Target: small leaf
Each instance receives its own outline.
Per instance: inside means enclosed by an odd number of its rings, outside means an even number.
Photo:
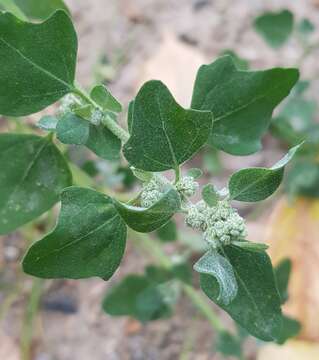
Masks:
[[[249,168],[240,170],[232,175],[229,181],[229,185],[230,196],[232,200],[235,200],[249,202],[261,201],[273,194],[279,186],[283,178],[284,168],[286,164],[290,161],[302,144],[300,144],[288,150],[290,151],[270,169],[266,168]]]
[[[289,38],[293,30],[294,20],[293,14],[288,10],[283,10],[279,12],[268,12],[263,14],[255,19],[254,24],[256,30],[264,39],[269,45],[276,48],[283,46]]]
[[[279,293],[281,298],[281,302],[282,304],[286,302],[288,298],[288,285],[291,269],[292,263],[291,265],[291,260],[287,258],[288,259],[284,259],[274,268],[274,272],[276,280]]]
[[[214,186],[215,185],[209,184],[208,184],[204,186],[202,190],[202,197],[203,199],[206,203],[208,205],[211,207],[216,206],[220,198],[220,197],[217,191]]]
[[[270,123],[273,110],[288,94],[297,81],[299,76],[298,70],[277,68],[261,71],[238,71],[230,56],[224,56],[209,65],[204,65],[199,68],[194,87],[191,108],[201,110],[211,110],[214,117],[214,126],[207,142],[221,150],[236,155],[248,155],[261,149],[261,138],[267,131]]]
[[[175,189],[169,188],[168,189],[159,200],[159,201],[147,209],[122,203],[115,200],[114,201],[115,206],[122,217],[128,226],[136,231],[141,232],[150,232],[155,230],[167,223],[170,218],[179,210],[181,205],[181,201],[180,197],[178,193]]]
[[[37,124],[38,127],[43,130],[48,131],[53,131],[53,133],[56,129],[57,124],[58,122],[58,118],[54,116],[43,116],[39,121]]]
[[[31,246],[23,260],[23,268],[26,273],[41,278],[64,278],[77,279],[97,276],[107,280],[114,274],[120,263],[125,249],[126,239],[126,227],[113,205],[112,199],[91,189],[76,187],[69,187],[63,191],[61,196],[62,206],[57,225],[53,231],[41,240],[36,242]]]
[[[33,24],[21,21],[9,13],[0,13],[0,77],[1,81],[0,96],[0,114],[15,117],[27,115],[40,111],[74,90],[74,81],[77,50],[77,37],[71,20],[64,11],[58,11],[42,24]]]
[[[242,345],[240,339],[233,335],[227,331],[223,331],[217,334],[217,338],[215,344],[216,351],[217,351],[226,356],[234,356],[240,358],[242,355]]]
[[[8,233],[36,218],[44,213],[52,207],[59,199],[60,190],[72,184],[72,176],[65,160],[63,156],[52,142],[49,137],[41,137],[33,135],[19,134],[0,134],[0,230],[0,234]]]
[[[86,146],[98,156],[104,159],[109,160],[118,160],[121,148],[121,141],[105,126],[103,124],[97,125],[90,124],[90,128],[88,141],[86,142]]]
[[[197,179],[199,178],[203,175],[203,171],[201,169],[197,168],[192,168],[187,171],[187,176],[194,177],[192,178]]]
[[[315,26],[309,19],[305,18],[298,23],[297,30],[303,35],[308,35],[314,32],[315,28]]]
[[[177,229],[176,224],[173,220],[169,220],[169,221],[157,230],[156,229],[156,233],[159,238],[162,242],[172,242],[177,240]]]
[[[122,110],[122,106],[117,100],[108,90],[104,85],[97,85],[92,89],[91,94],[90,93],[92,99],[100,106],[101,106],[104,111],[111,111],[117,113],[121,112]]]
[[[279,344],[284,344],[287,340],[296,336],[297,336],[301,329],[301,325],[298,321],[287,316],[283,315],[282,318],[283,321],[282,324],[281,334],[280,335],[276,342]]]
[[[156,172],[170,169],[174,169],[194,155],[206,142],[212,126],[212,113],[205,111],[186,110],[178,105],[165,85],[159,81],[149,81],[143,85],[136,97],[129,113],[129,127],[131,136],[124,148],[124,154],[129,163],[135,167],[143,170]]]
[[[207,296],[213,301],[224,309],[229,315],[252,335],[264,341],[272,341],[278,339],[281,333],[282,317],[280,306],[280,298],[276,286],[272,266],[268,255],[264,252],[255,252],[242,249],[232,245],[223,248],[224,255],[232,266],[238,286],[237,296],[226,306],[219,298],[220,288],[218,283],[213,276],[206,274],[201,274],[200,279],[201,287]]]
[[[56,127],[57,137],[62,143],[66,144],[70,144],[81,145],[85,144],[88,140],[90,132],[90,124],[88,121],[81,118],[71,113],[68,113],[61,118],[60,118],[58,122]]]
[[[268,249],[268,245],[263,243],[254,243],[250,241],[246,241],[242,240],[243,241],[233,241],[232,244],[243,249],[249,250],[252,251],[264,251]]]
[[[217,300],[221,303],[225,305],[229,305],[236,296],[238,289],[237,282],[233,270],[232,266],[227,259],[214,250],[209,250],[206,254],[197,261],[194,266],[194,270],[202,274],[208,274],[213,276],[217,280],[219,287],[219,294]]]

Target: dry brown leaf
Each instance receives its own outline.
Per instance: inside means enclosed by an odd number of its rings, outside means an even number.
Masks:
[[[174,34],[170,32],[165,32],[160,45],[154,54],[144,65],[141,77],[137,85],[137,89],[145,82],[152,79],[161,80],[166,84],[179,104],[185,107],[189,107],[193,90],[193,86],[198,68],[206,62],[204,57],[197,49],[178,40]]]
[[[257,360],[314,360],[319,359],[319,344],[308,342],[296,340],[292,340],[281,346],[273,344],[267,345],[261,348],[257,356]]]
[[[315,341],[319,341],[319,233],[319,200],[299,198],[290,204],[284,197],[277,204],[273,212],[267,228],[265,241],[270,245],[269,252],[273,262],[275,264],[288,257],[292,260],[292,271],[288,288],[289,298],[283,309],[285,313],[298,319],[302,324],[302,329],[298,337],[302,339]]]

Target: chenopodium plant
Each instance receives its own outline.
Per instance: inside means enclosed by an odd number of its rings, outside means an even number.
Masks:
[[[287,96],[298,79],[298,70],[277,68],[262,71],[239,71],[228,55],[198,69],[190,109],[184,109],[176,101],[166,86],[160,81],[146,81],[128,107],[128,132],[116,120],[123,107],[103,85],[96,85],[88,94],[75,84],[75,76],[77,53],[77,37],[71,19],[61,9],[42,23],[34,24],[20,20],[8,12],[0,13],[0,114],[9,117],[21,117],[38,112],[61,99],[61,105],[56,115],[43,117],[37,125],[49,135],[2,133],[0,137],[0,234],[6,234],[33,220],[48,210],[60,200],[61,209],[57,224],[53,231],[32,245],[23,259],[23,268],[26,273],[41,278],[66,278],[75,279],[99,277],[107,281],[120,265],[126,246],[127,227],[142,233],[148,233],[165,226],[176,213],[184,214],[186,225],[200,232],[207,245],[207,251],[193,266],[200,275],[200,285],[205,294],[251,334],[265,341],[282,340],[282,324],[281,301],[271,263],[263,245],[246,241],[247,232],[244,220],[232,206],[232,201],[255,202],[263,200],[275,192],[282,180],[284,168],[300,145],[293,147],[286,156],[270,168],[255,168],[241,169],[230,177],[227,188],[218,190],[212,183],[202,188],[202,200],[195,203],[190,200],[199,190],[197,180],[202,170],[194,169],[185,174],[180,167],[205,145],[211,145],[232,155],[247,155],[261,150],[261,139],[268,129],[274,108]],[[64,144],[74,144],[86,147],[105,160],[117,160],[121,152],[142,184],[139,195],[126,203],[89,188],[73,186],[70,167],[56,145],[56,139]],[[130,309],[139,313],[141,320],[156,319],[158,308],[157,290],[150,285],[162,278],[155,268],[149,267],[145,277],[130,276],[105,298],[103,306],[106,311],[115,315],[123,314],[123,301],[129,302]],[[175,179],[171,181],[161,173],[168,170],[174,171]],[[168,278],[180,272],[173,267],[164,277]]]

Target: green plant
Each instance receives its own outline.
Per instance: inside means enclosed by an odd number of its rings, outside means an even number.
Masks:
[[[120,265],[126,247],[127,227],[139,233],[159,232],[160,237],[174,241],[177,236],[172,218],[175,214],[184,215],[186,224],[201,234],[205,253],[194,266],[200,277],[201,288],[208,297],[222,308],[242,327],[252,335],[265,341],[283,342],[287,336],[286,318],[282,315],[280,290],[264,244],[256,244],[246,240],[245,222],[232,205],[232,201],[254,202],[263,200],[274,193],[282,181],[284,168],[299,148],[299,144],[290,149],[286,156],[269,169],[259,168],[242,169],[232,175],[226,189],[218,189],[212,184],[206,184],[202,190],[202,200],[193,203],[191,199],[198,191],[199,186],[196,180],[202,172],[194,168],[185,174],[182,165],[204,146],[211,145],[232,155],[247,155],[261,150],[261,139],[269,127],[273,110],[289,93],[299,79],[298,70],[278,68],[261,71],[239,71],[229,56],[222,57],[198,70],[190,109],[181,108],[163,82],[153,80],[145,83],[128,107],[127,131],[119,125],[118,114],[122,112],[122,106],[104,85],[96,85],[89,94],[74,83],[77,54],[77,37],[71,20],[65,11],[59,10],[41,24],[34,24],[19,19],[10,13],[0,13],[0,114],[10,118],[23,117],[40,111],[58,101],[62,102],[55,116],[44,116],[38,123],[39,131],[48,131],[46,136],[21,133],[0,133],[0,234],[6,234],[35,219],[61,200],[61,211],[55,228],[46,236],[32,245],[23,259],[23,268],[26,273],[41,278],[78,278],[99,277],[107,281]],[[130,315],[143,322],[169,316],[181,290],[185,292],[220,333],[220,344],[232,340],[237,353],[240,336],[229,334],[205,300],[194,288],[191,274],[185,262],[175,262],[164,253],[160,245],[144,235],[135,233],[131,237],[157,260],[157,266],[146,267],[144,275],[130,275],[108,293],[103,302],[104,311],[113,315]],[[142,183],[139,193],[124,202],[120,194],[106,194],[91,188],[73,186],[72,175],[79,176],[79,170],[64,157],[61,144],[87,148],[105,161],[119,160],[122,152],[135,177]],[[175,178],[170,180],[163,171],[172,171]],[[88,180],[89,187],[98,188],[98,184]]]

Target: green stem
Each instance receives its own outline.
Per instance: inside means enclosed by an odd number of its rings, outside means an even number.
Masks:
[[[189,298],[192,302],[195,307],[207,318],[213,329],[219,332],[225,331],[226,329],[206,299],[202,294],[192,287],[184,283],[180,283],[184,292]],[[148,236],[143,234],[134,232],[132,235],[132,239],[136,241],[134,242],[148,253],[164,267],[171,268],[173,264],[169,257],[165,254],[163,250],[159,244]]]
[[[34,330],[34,324],[36,315],[38,310],[40,299],[42,292],[44,281],[41,279],[34,279],[32,288],[28,303],[24,320],[22,327],[21,340],[21,360],[31,360],[31,347],[33,338]]]
[[[116,136],[124,143],[126,143],[130,137],[129,133],[116,123],[111,117],[106,115],[103,120],[103,124]],[[104,113],[106,112],[88,95],[82,90],[78,88],[74,88],[73,92],[77,95],[81,97],[84,101],[92,105],[97,109]]]

